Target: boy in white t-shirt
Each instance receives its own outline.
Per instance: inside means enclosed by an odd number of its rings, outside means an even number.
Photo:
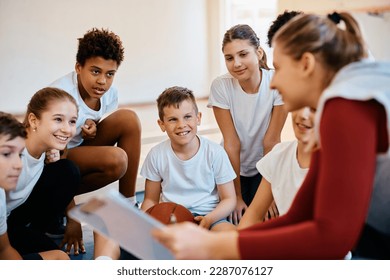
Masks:
[[[138,116],[133,110],[126,108],[118,109],[118,91],[113,85],[116,74],[124,58],[124,48],[118,35],[109,30],[93,28],[85,33],[83,37],[78,39],[79,43],[76,57],[75,70],[53,82],[50,86],[64,90],[74,97],[78,105],[78,117],[76,125],[76,134],[69,143],[67,158],[75,162],[80,168],[82,179],[78,194],[89,192],[105,186],[119,179],[119,191],[134,204],[136,203],[135,192],[136,181],[140,157],[141,137],[141,126]]]
[[[192,90],[180,87],[172,87],[165,90],[157,99],[159,115],[158,123],[162,131],[167,133],[169,139],[153,147],[147,156],[141,170],[141,174],[146,178],[145,187],[145,198],[140,209],[146,210],[160,202],[174,202],[182,205],[190,210],[199,226],[216,231],[234,229],[234,225],[228,222],[227,218],[235,208],[236,198],[233,181],[236,176],[225,150],[218,144],[197,135],[197,128],[201,120],[201,114],[198,110]]]
[[[306,107],[305,108],[292,112],[292,124],[296,140],[286,142],[282,142],[274,146],[274,148],[257,163],[256,167],[263,177],[255,196],[252,202],[246,211],[238,226],[238,229],[246,228],[271,217],[266,215],[273,201],[275,201],[278,213],[272,213],[273,217],[284,215],[288,210],[308,171],[311,155],[311,150],[306,149],[309,137],[313,131],[314,123],[314,113],[310,108]]]
[[[79,167],[82,178],[77,194],[87,193],[106,186],[112,182],[119,181],[119,192],[129,199],[130,203],[138,207],[135,194],[141,147],[141,125],[137,114],[129,108],[118,108],[118,91],[113,85],[116,74],[124,58],[124,49],[120,37],[112,31],[104,29],[93,28],[85,33],[83,37],[78,39],[79,43],[76,57],[75,70],[53,82],[50,86],[64,90],[74,97],[78,105],[78,117],[76,125],[76,134],[69,143],[66,157]],[[63,243],[71,243],[85,251],[83,242],[77,242],[65,231]],[[50,232],[52,234],[64,233],[59,226],[54,225]],[[73,223],[72,227],[81,232],[81,225],[67,218],[67,223]]]

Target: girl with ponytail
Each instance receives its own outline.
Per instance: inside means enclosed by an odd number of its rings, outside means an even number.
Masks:
[[[274,145],[280,142],[280,137],[287,115],[283,108],[283,102],[278,92],[270,89],[270,82],[274,72],[268,67],[265,51],[261,48],[259,38],[249,25],[239,24],[226,31],[222,45],[222,49],[228,73],[217,78],[212,82],[208,106],[213,108],[215,117],[223,137],[223,145],[229,157],[237,176],[234,182],[237,198],[236,210],[232,213],[232,221],[237,224],[241,218],[242,214],[252,201],[262,177],[256,168],[256,163],[267,153],[271,150]]]

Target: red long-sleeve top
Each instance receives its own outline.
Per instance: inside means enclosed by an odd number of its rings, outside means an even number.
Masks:
[[[387,132],[386,115],[384,108],[375,101],[355,101],[339,98],[335,98],[328,101],[325,105],[321,119],[320,132],[321,148],[313,153],[309,171],[287,214],[279,218],[255,225],[239,232],[239,250],[242,259],[342,259],[355,245],[365,221],[370,201],[370,196],[373,186],[377,154],[388,150],[389,141]]]

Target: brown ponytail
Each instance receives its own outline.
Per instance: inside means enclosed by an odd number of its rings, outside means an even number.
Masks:
[[[270,69],[267,64],[267,56],[263,48],[260,47],[262,51],[263,54],[260,60],[259,59],[259,64],[260,68],[267,69],[265,70],[270,70]]]
[[[348,13],[337,13],[326,17],[309,14],[305,14],[297,16],[290,21],[275,34],[273,41],[282,46],[284,53],[297,60],[300,59],[305,52],[313,53],[327,68],[336,72],[347,64],[360,60],[367,57],[366,45],[364,41],[358,24],[354,18]],[[343,21],[345,25],[345,29],[339,28],[337,21]]]

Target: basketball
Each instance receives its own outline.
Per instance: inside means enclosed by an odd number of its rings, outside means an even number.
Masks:
[[[147,213],[164,224],[178,223],[187,221],[191,222],[195,222],[193,218],[194,218],[191,212],[185,207],[179,204],[172,202],[162,202],[149,208],[146,212]]]

